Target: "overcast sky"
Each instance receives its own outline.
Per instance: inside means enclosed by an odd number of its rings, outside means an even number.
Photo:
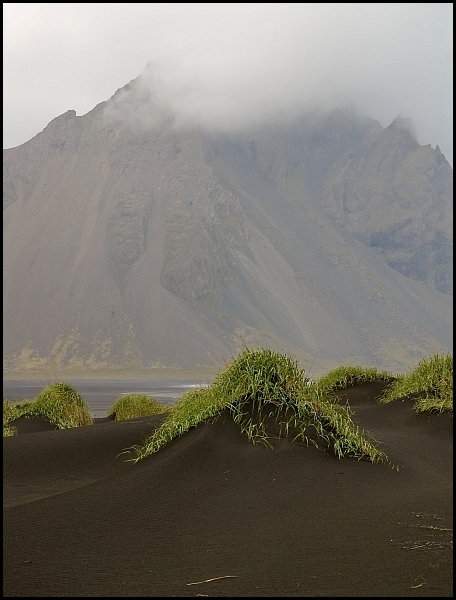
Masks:
[[[453,43],[453,5],[449,3],[433,4],[276,4],[272,3],[240,4],[167,4],[5,3],[4,8],[4,78],[4,148],[20,145],[41,131],[54,118],[72,108],[81,116],[144,72],[147,64],[152,64],[141,77],[142,85],[151,89],[160,102],[175,114],[177,121],[231,130],[265,119],[294,115],[317,107],[330,109],[346,104],[355,106],[364,114],[379,120],[385,128],[398,115],[414,119],[419,144],[438,144],[452,165]]]

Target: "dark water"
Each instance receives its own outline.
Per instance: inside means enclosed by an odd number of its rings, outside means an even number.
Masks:
[[[108,410],[120,396],[130,393],[141,393],[152,396],[163,404],[172,405],[185,393],[189,390],[209,385],[207,380],[184,380],[178,379],[160,380],[89,380],[65,381],[75,388],[78,393],[82,396],[90,408],[93,418],[100,418],[105,417]],[[26,398],[31,399],[35,398],[49,383],[41,381],[7,381],[3,380],[3,397],[13,402],[22,400]]]

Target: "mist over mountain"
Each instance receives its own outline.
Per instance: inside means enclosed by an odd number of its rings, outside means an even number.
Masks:
[[[427,354],[452,349],[452,169],[438,147],[418,145],[411,122],[398,116],[385,130],[377,121],[361,117],[351,110],[316,111],[286,120],[277,118],[232,132],[228,128],[192,127],[189,122],[179,121],[145,90],[139,95],[134,81],[82,117],[68,110],[27,143],[4,152],[4,371],[66,369],[77,371],[112,368],[195,367],[221,365],[245,344],[288,352],[314,374],[343,362],[403,371]]]

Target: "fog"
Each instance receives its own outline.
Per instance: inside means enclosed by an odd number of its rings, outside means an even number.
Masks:
[[[153,127],[158,112],[171,118],[176,126],[199,127],[230,132],[272,120],[286,119],[314,109],[329,110],[347,105],[387,126],[399,115],[412,119],[419,143],[438,145],[452,165],[452,92],[453,4],[75,4],[8,4],[4,5],[4,148],[20,145],[38,133],[51,120],[71,108],[82,115],[136,78],[134,86],[117,94],[106,111],[107,118],[134,121],[139,127]],[[153,109],[143,99],[153,100]]]

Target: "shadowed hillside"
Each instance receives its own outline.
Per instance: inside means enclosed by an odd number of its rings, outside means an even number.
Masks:
[[[29,142],[4,152],[4,371],[25,370],[219,366],[244,344],[286,351],[316,373],[341,363],[360,363],[402,371],[423,356],[452,347],[452,169],[439,149],[417,144],[405,119],[398,118],[387,128],[349,112],[309,116],[287,124],[275,124],[230,137],[174,128],[165,118],[146,129],[114,119],[112,108],[120,94],[135,86],[134,82],[80,118],[72,110],[58,117]]]

